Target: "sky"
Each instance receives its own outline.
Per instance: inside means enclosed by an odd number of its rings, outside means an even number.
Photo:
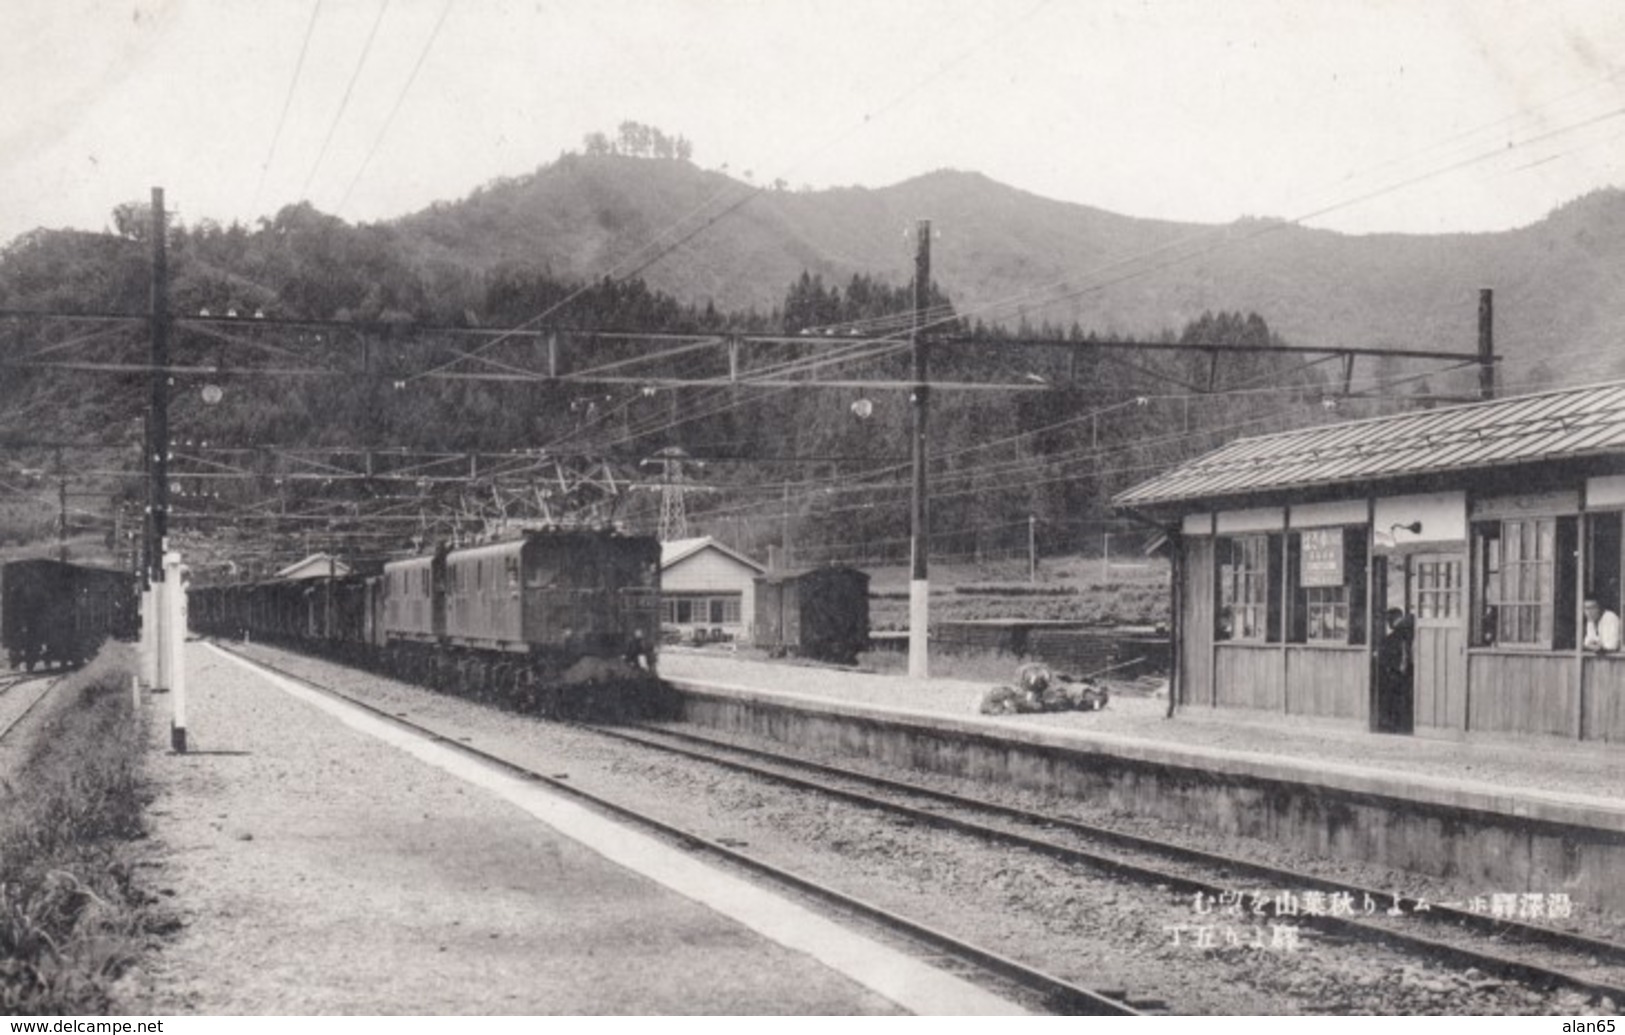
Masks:
[[[0,54],[0,243],[37,226],[104,229],[116,204],[146,200],[156,185],[182,221],[251,222],[301,198],[353,222],[384,220],[462,196],[494,178],[526,174],[629,118],[690,139],[696,164],[761,184],[783,179],[792,188],[881,187],[942,168],[973,171],[1038,195],[1142,217],[1210,223],[1269,216],[1348,233],[1493,231],[1531,223],[1570,199],[1625,181],[1625,5],[1613,0],[614,0],[6,0],[8,24]]]

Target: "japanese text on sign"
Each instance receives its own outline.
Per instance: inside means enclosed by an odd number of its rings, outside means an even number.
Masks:
[[[1344,579],[1343,563],[1344,559],[1343,532],[1341,528],[1308,529],[1301,532],[1301,559],[1300,582],[1303,587],[1342,586]]]

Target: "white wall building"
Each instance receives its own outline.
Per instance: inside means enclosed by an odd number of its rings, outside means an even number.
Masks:
[[[754,578],[766,571],[765,567],[708,536],[663,542],[661,559],[662,627],[668,631],[675,630],[683,641],[749,640],[755,612]]]

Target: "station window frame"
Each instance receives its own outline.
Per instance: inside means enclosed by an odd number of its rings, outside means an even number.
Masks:
[[[1221,642],[1254,643],[1281,643],[1283,618],[1282,570],[1285,537],[1279,533],[1260,532],[1222,536],[1217,539],[1215,552],[1217,604],[1215,638]]]
[[[1368,524],[1332,526],[1341,532],[1343,582],[1335,586],[1302,586],[1302,537],[1308,531],[1326,531],[1326,527],[1294,529],[1287,535],[1286,559],[1289,606],[1286,642],[1314,646],[1357,646],[1366,644],[1367,579],[1370,557]]]
[[[1625,513],[1618,509],[1600,509],[1586,513],[1583,533],[1585,537],[1585,570],[1582,583],[1582,598],[1598,600],[1605,609],[1621,615],[1625,600]]]
[[[1531,514],[1477,520],[1471,523],[1471,642],[1476,646],[1521,651],[1572,651],[1577,644],[1580,575],[1578,559],[1581,520],[1578,514]]]

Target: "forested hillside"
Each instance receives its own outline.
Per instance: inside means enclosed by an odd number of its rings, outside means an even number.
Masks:
[[[176,438],[246,446],[305,445],[591,452],[632,464],[670,446],[694,456],[686,504],[693,533],[715,533],[752,552],[790,545],[797,560],[899,557],[907,531],[908,358],[904,348],[866,348],[863,362],[834,363],[841,350],[901,325],[912,301],[910,228],[919,215],[933,218],[934,335],[984,343],[934,346],[932,379],[951,384],[1014,383],[1029,391],[938,390],[933,397],[933,524],[939,552],[974,555],[1024,546],[1031,516],[1047,552],[1095,543],[1111,492],[1232,436],[1391,409],[1395,399],[1463,391],[1471,380],[1417,363],[1361,361],[1352,385],[1368,397],[1335,399],[1343,372],[1281,356],[1201,357],[1010,346],[1011,338],[1180,340],[1207,343],[1472,349],[1477,288],[1497,287],[1497,334],[1509,381],[1561,370],[1618,371],[1611,343],[1625,324],[1619,249],[1625,200],[1613,193],[1584,198],[1523,231],[1474,237],[1352,238],[1261,221],[1214,229],[1135,219],[1024,195],[972,174],[939,173],[883,190],[767,191],[694,167],[674,141],[663,157],[580,154],[391,223],[354,226],[300,203],[253,227],[198,222],[170,227],[171,312],[395,325],[401,340],[339,378],[257,376],[228,382],[223,404],[201,403],[194,379],[177,379]],[[674,353],[655,364],[633,362],[656,348],[645,339],[569,339],[569,331],[785,334],[796,341],[749,354],[755,369],[817,370],[824,379],[891,382],[895,387],[762,388],[415,379],[428,359],[406,347],[430,327],[497,329],[525,325],[561,332],[574,368],[611,366],[653,379],[725,375],[722,350]],[[0,309],[58,313],[145,313],[150,295],[150,226],[142,204],[112,212],[106,233],[35,230],[0,251]],[[0,435],[138,444],[146,391],[138,373],[11,369],[0,389]],[[142,331],[74,330],[12,319],[0,355],[139,363]],[[36,477],[0,505],[0,538],[49,535],[56,519],[48,483]],[[357,348],[338,331],[280,341],[267,330],[251,340],[260,355]],[[212,347],[190,330],[178,345],[229,367],[248,339],[219,334]],[[18,447],[0,469],[0,482],[50,467],[49,453]],[[621,516],[652,527],[658,501],[647,493],[627,498]],[[264,497],[267,488],[244,482],[215,490],[242,506]],[[541,353],[508,352],[502,362],[543,370]],[[457,361],[455,346],[431,341],[432,356]],[[304,485],[277,489],[285,500],[322,489]]]

